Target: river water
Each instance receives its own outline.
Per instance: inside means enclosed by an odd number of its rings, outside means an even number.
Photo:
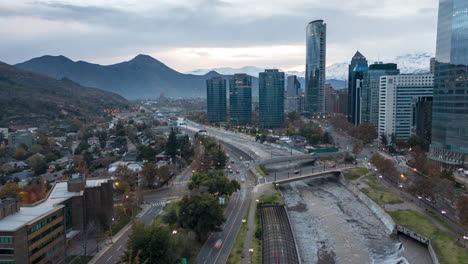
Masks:
[[[404,256],[404,246],[396,239],[390,236],[389,232],[384,225],[372,212],[367,206],[362,203],[350,192],[332,177],[327,178],[302,180],[280,185],[280,190],[284,197],[293,231],[295,235],[302,263],[313,264],[330,264],[334,263],[361,264],[367,263],[376,264],[403,264],[408,263]]]

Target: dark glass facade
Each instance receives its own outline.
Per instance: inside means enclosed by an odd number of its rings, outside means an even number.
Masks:
[[[435,70],[435,76],[432,125],[432,140],[430,157],[445,164],[460,166],[467,162],[468,152],[468,1],[464,0],[439,0],[439,8]]]
[[[227,113],[226,100],[226,80],[221,77],[214,77],[206,81],[207,87],[207,117],[208,121],[212,123],[219,122],[225,122]]]
[[[363,72],[363,77],[361,93],[361,122],[369,122],[373,124],[376,128],[378,127],[379,109],[379,97],[380,81],[380,77],[386,75],[396,75],[401,72],[397,69],[397,65],[393,63],[389,63],[383,64],[379,63],[370,65],[369,70]]]
[[[326,25],[321,19],[308,23],[306,30],[306,73],[305,80],[306,86],[305,91],[306,97],[305,104],[305,111],[310,113],[325,112],[325,83],[326,49]]]
[[[252,80],[250,75],[244,74],[235,74],[230,78],[229,83],[229,91],[230,113],[230,122],[237,124],[247,124],[251,123],[252,103]]]
[[[284,98],[285,76],[284,72],[280,72],[276,69],[269,69],[259,74],[259,126],[264,128],[283,127],[284,125]]]
[[[358,108],[360,112],[360,95],[359,85],[357,85],[357,81],[362,80],[362,74],[354,74],[355,71],[362,71],[362,69],[368,69],[368,62],[366,58],[358,51],[353,57],[348,67],[348,112],[347,110],[348,116],[348,121],[354,124],[358,125],[360,123],[358,122],[359,118]]]

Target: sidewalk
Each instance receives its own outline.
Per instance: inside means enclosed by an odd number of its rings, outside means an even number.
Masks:
[[[131,222],[128,224],[114,236],[112,238],[113,243],[112,244],[111,239],[106,239],[108,240],[104,241],[100,251],[87,263],[90,264],[95,264],[114,244],[117,241],[126,233],[129,231],[132,226]],[[135,218],[135,219],[139,219],[140,218],[144,215],[150,210],[152,206],[148,204],[142,204],[143,209]]]

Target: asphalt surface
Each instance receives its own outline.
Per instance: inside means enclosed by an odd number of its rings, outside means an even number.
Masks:
[[[127,243],[131,229],[130,229],[121,236],[119,240],[115,241],[112,246],[96,263],[99,264],[114,264],[119,263],[127,248]],[[146,224],[146,225],[150,225],[155,217],[160,213],[164,206],[164,203],[155,203],[149,211],[144,215],[140,218],[142,222]]]
[[[224,214],[226,221],[222,227],[222,231],[213,233],[202,248],[195,262],[196,263],[210,264],[215,263],[225,263],[229,256],[230,252],[243,219],[247,211],[249,203],[252,186],[247,173],[247,168],[236,155],[231,155],[231,159],[235,162],[230,164],[232,166],[233,174],[229,174],[229,178],[238,180],[241,184],[241,190],[240,190],[233,194]],[[214,246],[218,243],[222,243],[217,247]],[[246,182],[241,182],[243,178]],[[235,173],[238,169],[239,174]]]

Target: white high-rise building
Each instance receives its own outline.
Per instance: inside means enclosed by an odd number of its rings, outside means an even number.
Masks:
[[[379,97],[379,111],[378,130],[379,136],[385,134],[389,140],[394,133],[396,139],[403,139],[407,140],[411,134],[414,121],[413,104],[418,97],[429,97],[433,95],[434,79],[434,74],[428,74],[420,75],[412,74],[407,75],[393,75],[380,77]]]

